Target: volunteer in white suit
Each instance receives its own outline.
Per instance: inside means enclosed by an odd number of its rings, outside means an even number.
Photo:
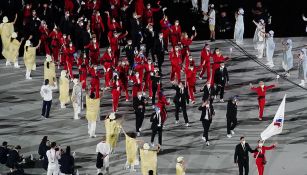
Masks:
[[[234,32],[234,39],[237,44],[243,44],[244,27],[244,18],[243,20],[244,10],[241,8],[239,8],[238,12],[236,12],[235,16],[236,20]]]
[[[287,41],[282,43],[283,45],[283,53],[282,66],[285,71],[285,76],[288,77],[290,76],[290,71],[293,67],[293,61],[292,46],[293,48],[292,44],[292,40],[291,39],[287,39]]]
[[[306,53],[307,51],[304,47],[300,52],[298,58],[299,56],[298,67],[298,77],[301,81],[300,86],[305,87],[305,82],[307,79],[307,53]]]
[[[71,98],[74,110],[74,119],[79,119],[79,118],[78,114],[79,115],[81,111],[81,101],[82,89],[81,84],[80,84],[78,79],[75,78],[73,81],[74,84],[72,93]]]
[[[271,68],[273,68],[274,67],[273,58],[275,47],[275,43],[273,38],[274,34],[274,31],[270,30],[268,34],[267,33],[266,48],[266,55],[267,61],[266,65],[270,67]]]

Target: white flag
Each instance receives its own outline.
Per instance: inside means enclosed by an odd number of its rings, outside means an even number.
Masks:
[[[261,138],[262,140],[266,140],[272,136],[275,135],[280,134],[282,132],[284,121],[284,117],[285,105],[286,93],[276,113],[272,123],[261,133]]]

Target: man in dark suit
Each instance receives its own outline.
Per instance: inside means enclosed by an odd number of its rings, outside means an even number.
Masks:
[[[229,79],[228,72],[226,67],[225,67],[224,63],[221,63],[220,65],[220,69],[215,70],[214,81],[216,85],[216,90],[215,95],[217,96],[220,92],[220,102],[224,102],[223,98],[224,94],[224,89],[227,82],[228,85]]]
[[[155,40],[154,45],[154,57],[156,57],[157,61],[160,74],[161,76],[162,74],[162,65],[164,61],[164,46],[163,37],[163,33],[159,33],[159,37]]]
[[[227,118],[227,137],[230,138],[231,138],[234,133],[235,135],[234,131],[233,131],[237,124],[237,108],[238,100],[238,96],[233,96],[235,97],[230,98],[227,105],[226,120]]]
[[[243,169],[245,169],[245,175],[248,175],[249,169],[249,157],[248,152],[253,153],[256,151],[254,150],[252,150],[249,145],[249,144],[245,142],[245,138],[243,137],[240,138],[240,143],[236,146],[235,150],[234,159],[234,163],[238,165],[239,169],[239,175],[243,175]]]
[[[133,106],[136,116],[136,128],[137,136],[140,136],[141,127],[144,119],[145,110],[145,106],[146,100],[144,96],[142,96],[142,92],[138,92],[137,95],[137,97],[134,97],[133,102]]]
[[[9,151],[10,151],[7,146],[8,143],[5,141],[1,144],[3,145],[0,147],[0,163],[2,164],[6,164],[8,156]]]
[[[142,28],[141,22],[140,20],[140,16],[139,16],[135,13],[137,12],[133,13],[133,17],[130,21],[131,25],[131,33],[133,48],[135,48],[135,46],[138,50],[140,49],[140,45],[143,39]]]
[[[73,155],[71,155],[71,150],[70,146],[68,146],[66,147],[66,151],[65,153],[61,155],[61,159],[59,159],[59,164],[61,165],[60,168],[60,172],[64,174],[74,174],[74,160],[75,162]]]
[[[151,145],[154,146],[154,139],[156,134],[158,133],[158,141],[159,145],[163,146],[162,145],[162,119],[160,113],[160,108],[156,107],[158,108],[155,108],[155,113],[152,114],[150,121],[152,122],[151,127],[152,131],[151,140]]]
[[[129,63],[130,69],[132,69],[134,65],[134,49],[132,45],[132,40],[128,40],[127,43],[128,44],[124,47],[123,51],[125,51],[126,55],[127,58]]]
[[[175,114],[176,120],[175,124],[178,124],[179,122],[179,111],[181,107],[183,114],[183,116],[185,121],[185,125],[188,127],[189,126],[189,122],[186,109],[186,104],[190,103],[189,102],[189,97],[187,88],[184,86],[182,82],[177,83],[179,84],[174,84],[173,86],[176,91],[174,98],[175,107],[176,109]]]
[[[205,101],[204,101],[202,105],[198,108],[201,112],[202,111],[200,120],[202,123],[204,131],[203,134],[202,138],[206,143],[207,146],[209,146],[209,142],[208,133],[210,126],[212,122],[212,119],[215,114],[215,112],[212,103],[211,104],[209,100]]]
[[[154,42],[156,37],[156,33],[154,32],[153,27],[151,24],[148,24],[144,33],[144,37],[146,48],[146,52],[145,52],[146,57],[148,57],[150,52],[151,56],[153,61],[154,63],[156,61],[154,55],[153,46],[154,48]]]
[[[213,101],[214,93],[215,91],[213,86],[211,86],[210,81],[211,80],[207,81],[207,84],[199,91],[203,92],[203,94],[202,101],[204,102],[208,100],[209,100],[212,105]]]
[[[153,75],[151,76],[152,84],[152,105],[155,105],[156,94],[158,90],[159,85],[161,88],[161,79],[159,74],[158,67],[157,69],[155,64],[155,69]]]

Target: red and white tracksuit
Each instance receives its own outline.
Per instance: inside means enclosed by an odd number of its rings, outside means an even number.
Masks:
[[[176,77],[178,82],[180,82],[181,78],[181,68],[182,60],[180,51],[172,51],[169,56],[170,58],[172,70],[171,68],[171,75],[170,80],[173,81],[174,81],[176,75]]]

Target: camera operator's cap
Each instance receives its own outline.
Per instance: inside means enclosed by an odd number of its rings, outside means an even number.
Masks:
[[[184,159],[185,158],[181,156],[177,158],[177,163],[179,163],[183,161]]]
[[[144,143],[143,148],[145,150],[149,150],[150,148],[149,144],[148,143]]]
[[[211,4],[210,7],[213,8],[214,8],[214,4]]]
[[[48,54],[46,56],[46,60],[47,62],[51,62],[52,60],[51,56]]]
[[[11,36],[11,38],[15,38],[13,39],[17,38],[17,33],[15,32],[13,32]]]
[[[270,30],[269,33],[272,37],[274,35],[274,31],[272,30]]]
[[[8,17],[6,16],[4,16],[2,21],[3,23],[7,23],[8,21]]]
[[[239,96],[237,95],[235,95],[235,97],[234,95],[232,99],[235,100],[239,100]]]
[[[78,84],[79,80],[75,78],[74,77],[73,82],[74,84]]]
[[[25,44],[25,46],[30,46],[31,44],[30,40],[27,40]]]
[[[115,118],[115,113],[114,112],[110,113],[109,118],[109,119],[114,120]]]

